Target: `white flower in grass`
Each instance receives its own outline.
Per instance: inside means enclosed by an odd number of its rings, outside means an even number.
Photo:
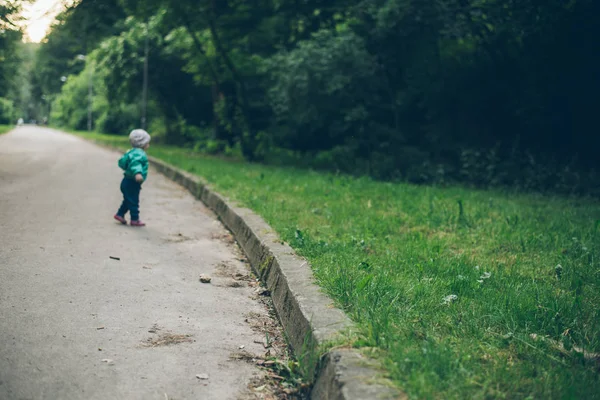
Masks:
[[[458,296],[453,294],[452,294],[443,298],[443,304],[449,304],[456,300],[457,300]]]
[[[480,277],[481,280],[489,279],[491,277],[491,273],[489,272],[484,272]]]
[[[474,267],[477,271],[478,270],[480,269],[480,266],[478,265]]]

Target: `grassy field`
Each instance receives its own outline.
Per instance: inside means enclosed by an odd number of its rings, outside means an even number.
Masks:
[[[14,125],[0,125],[0,134],[3,134],[13,129],[14,127]]]
[[[352,343],[382,360],[390,377],[412,398],[600,399],[600,203],[591,199],[550,197],[452,187],[448,188],[377,182],[367,179],[233,162],[196,155],[181,149],[152,146],[148,153],[205,178],[220,192],[255,210],[300,254],[309,259],[320,285],[360,327],[360,336]],[[126,139],[97,135],[83,135],[110,144],[127,146]]]

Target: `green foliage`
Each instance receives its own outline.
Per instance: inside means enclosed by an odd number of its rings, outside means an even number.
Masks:
[[[13,124],[16,122],[16,118],[14,108],[13,101],[0,97],[0,124]]]
[[[266,70],[272,81],[269,91],[269,102],[275,114],[275,144],[282,147],[303,151],[328,150],[334,147],[346,144],[351,140],[355,141],[368,135],[367,130],[371,116],[367,110],[364,101],[373,86],[377,84],[375,80],[376,66],[374,60],[366,50],[363,40],[349,31],[336,32],[329,30],[323,30],[314,34],[310,40],[300,42],[297,48],[292,51],[279,53],[267,61]]]
[[[8,28],[11,29],[16,27],[16,23],[20,20],[20,12],[24,4],[30,1],[25,0],[4,0],[0,5],[0,28],[4,29]]]
[[[22,36],[19,30],[4,29],[0,26],[0,95],[6,96],[8,92],[14,89],[12,78],[17,74],[20,63],[20,58],[18,52],[18,43],[21,39]]]
[[[59,15],[52,27],[50,32],[37,53],[34,71],[34,91],[40,95],[53,96],[60,92],[62,86],[61,77],[78,74],[82,70],[84,65],[78,57],[92,52],[104,38],[120,32],[120,22],[124,17],[124,13],[117,0],[98,1],[94,0],[82,0]]]
[[[119,104],[111,107],[104,96],[94,100],[100,104],[95,105],[94,110],[96,111],[97,119],[95,127],[99,131],[115,134],[127,135],[132,130],[138,127],[137,121],[139,113],[139,107],[134,104]]]
[[[50,118],[51,121],[58,126],[81,130],[86,129],[87,125],[88,107],[90,100],[89,95],[90,77],[94,75],[90,65],[79,74],[69,76],[64,85],[61,92],[54,101]],[[96,76],[95,82],[97,85],[100,81]]]
[[[108,133],[125,135],[137,126],[136,122],[139,114],[138,106],[134,104],[120,103],[111,105],[109,91],[105,84],[105,75],[107,71],[102,65],[97,62],[97,55],[93,52],[86,60],[85,68],[78,74],[69,76],[64,85],[60,94],[56,96],[52,105],[52,112],[50,117],[52,124],[73,130],[82,130],[87,129],[88,113],[88,108],[91,99],[92,109],[92,128]],[[90,98],[90,88],[93,94]]]
[[[237,1],[154,0],[142,3],[127,0],[104,2],[85,0],[62,14],[38,54],[33,97],[53,96],[61,90],[60,77],[79,74],[84,65],[75,57],[96,48],[107,91],[107,106],[119,120],[133,118],[128,124],[104,118],[103,128],[114,131],[136,123],[133,104],[140,104],[145,42],[148,38],[150,124],[156,119],[165,142],[217,151],[239,147],[247,159],[286,162],[384,179],[444,183],[460,181],[484,187],[506,185],[531,190],[549,190],[567,193],[591,193],[598,185],[598,135],[592,135],[594,123],[594,96],[600,89],[594,72],[600,65],[593,55],[598,28],[587,16],[600,12],[600,3],[590,0],[540,2],[529,0],[517,2],[438,0],[340,0],[324,3],[260,0],[251,5]],[[197,129],[208,134],[188,133]]]
[[[6,0],[0,3],[0,124],[5,123],[14,123],[17,118],[15,108],[21,108],[22,93],[21,92],[22,86],[27,82],[23,75],[24,65],[26,54],[22,54],[23,46],[21,43],[22,33],[19,24],[21,20],[20,12],[25,1],[17,0]]]

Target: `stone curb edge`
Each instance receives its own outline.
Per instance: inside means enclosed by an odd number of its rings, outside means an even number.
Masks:
[[[298,358],[317,350],[320,346],[334,339],[341,333],[352,329],[353,324],[342,311],[334,307],[331,301],[314,282],[312,271],[307,261],[296,255],[292,248],[285,244],[265,221],[250,209],[239,207],[212,190],[201,178],[150,156],[149,163],[166,177],[181,185],[213,211],[232,233],[249,260],[254,271],[271,293],[273,303],[290,345]],[[354,349],[332,349],[322,357],[311,394],[312,400],[356,400],[403,399],[407,397],[380,378],[381,374],[375,363]],[[96,145],[113,150],[117,148],[92,141]]]

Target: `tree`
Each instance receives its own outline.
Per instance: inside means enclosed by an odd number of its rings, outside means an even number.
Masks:
[[[18,24],[21,19],[20,13],[24,4],[28,2],[23,0],[5,0],[0,5],[0,123],[12,123],[16,119],[15,104],[19,102],[21,95],[21,81],[14,78],[20,76],[20,72],[23,61],[23,56],[20,51],[20,43],[23,36]]]
[[[114,10],[95,0],[84,0],[63,14],[38,54],[38,79],[43,94],[61,91],[60,76],[79,73],[84,66],[73,61],[76,55],[97,49],[111,110],[128,110],[140,100],[145,42],[149,43],[150,98],[156,128],[172,143],[224,149],[239,146],[247,160],[259,160],[271,154],[292,154],[294,159],[315,159],[318,166],[390,179],[401,177],[417,182],[466,180],[479,185],[504,184],[541,188],[549,188],[564,170],[590,171],[599,164],[594,152],[600,138],[589,134],[594,122],[593,99],[600,83],[594,76],[599,62],[591,56],[599,30],[587,16],[600,12],[600,3],[590,0],[522,0],[336,0],[330,1],[254,0],[248,3],[237,0],[162,0],[109,2]],[[127,119],[127,112],[116,113]]]

